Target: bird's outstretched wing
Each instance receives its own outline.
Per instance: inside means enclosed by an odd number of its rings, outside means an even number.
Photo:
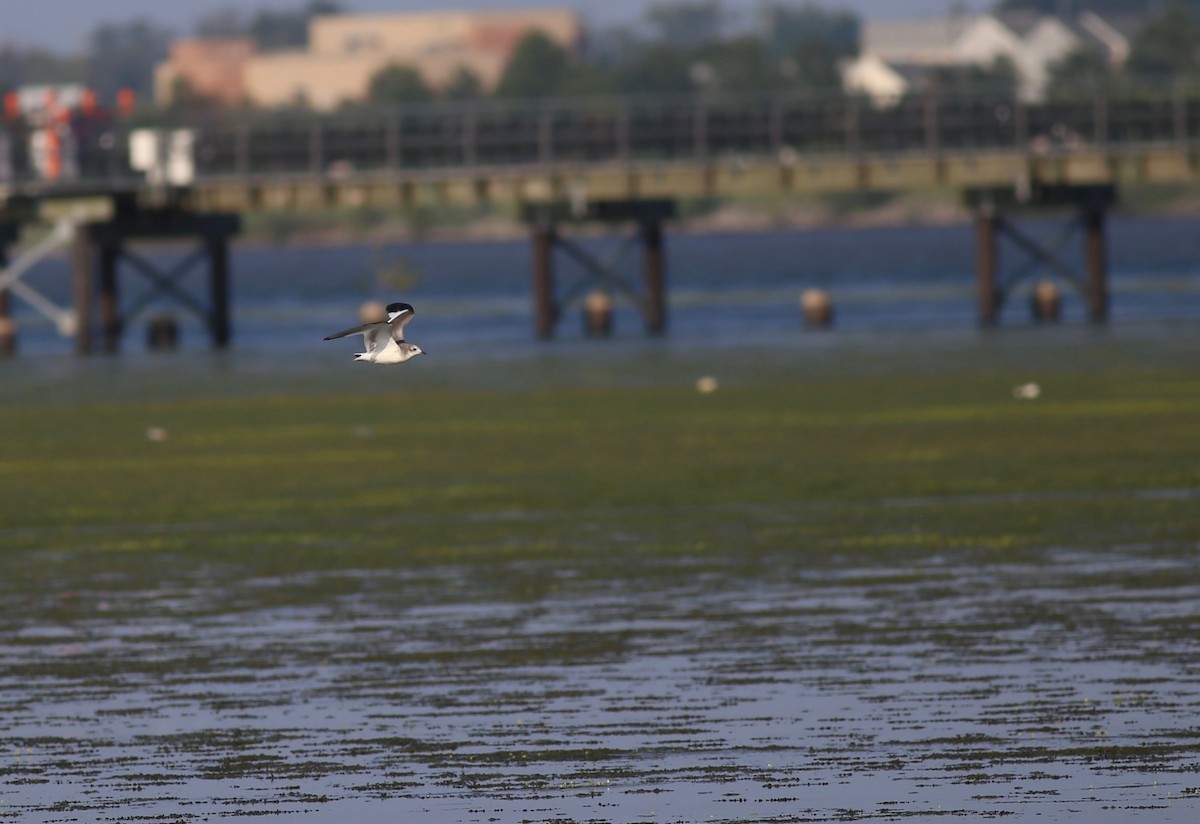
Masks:
[[[410,304],[399,302],[390,304],[386,307],[388,322],[391,327],[391,338],[398,343],[404,341],[404,328],[416,313]]]
[[[362,325],[338,332],[325,337],[325,341],[337,339],[356,334],[363,334],[368,353],[374,352],[380,344],[380,337],[393,334],[393,327],[387,322],[377,322]]]

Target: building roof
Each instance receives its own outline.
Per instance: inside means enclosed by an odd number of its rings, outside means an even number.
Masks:
[[[1025,38],[1039,25],[1046,16],[1035,11],[1029,10],[1016,10],[996,13],[993,16],[1019,37]]]
[[[863,26],[861,52],[865,54],[875,54],[886,60],[927,63],[950,62],[953,58],[953,47],[955,42],[976,17],[966,16],[957,17],[896,20],[866,20]]]

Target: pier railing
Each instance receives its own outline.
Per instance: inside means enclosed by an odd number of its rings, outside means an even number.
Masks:
[[[463,172],[483,168],[708,162],[767,157],[787,162],[813,156],[960,153],[1013,150],[1034,153],[1065,152],[1085,148],[1200,142],[1200,91],[1180,89],[1122,94],[1090,94],[1038,103],[1023,102],[1007,94],[979,93],[909,96],[882,104],[859,97],[786,94],[713,97],[600,99],[517,103],[432,104],[403,107],[353,106],[334,112],[244,110],[185,116],[157,116],[136,126],[189,132],[186,150],[195,180],[295,178],[334,180],[423,171]],[[144,177],[130,165],[129,141],[136,121],[80,124],[64,145],[73,155],[58,181],[131,182]],[[1,135],[0,181],[14,187],[45,180],[27,125],[8,125]]]

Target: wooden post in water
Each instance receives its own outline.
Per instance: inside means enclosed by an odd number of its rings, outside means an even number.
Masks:
[[[0,357],[12,355],[16,352],[17,338],[16,326],[11,319],[11,311],[9,289],[0,289]],[[9,243],[8,232],[3,230],[0,234],[0,270],[5,270],[9,263],[8,249]],[[16,239],[16,232],[12,233],[12,240]]]
[[[1105,232],[1105,210],[1101,207],[1090,207],[1084,210],[1085,242],[1085,262],[1087,270],[1087,300],[1089,320],[1094,323],[1102,323],[1107,320],[1108,310],[1107,258]]]
[[[648,334],[657,335],[664,333],[666,328],[665,275],[665,260],[663,246],[663,234],[661,220],[648,220],[642,224],[641,230],[644,247],[644,267],[646,311],[645,323]]]
[[[9,289],[0,289],[0,357],[10,356],[16,352],[17,344],[17,329],[11,318],[11,311],[9,293]],[[0,270],[6,269],[9,263],[7,238],[3,236],[0,240]]]
[[[99,298],[101,342],[103,352],[114,353],[118,351],[122,325],[120,313],[117,279],[117,271],[120,253],[120,245],[107,239],[98,245],[99,281]]]
[[[84,356],[92,351],[91,309],[92,290],[91,286],[92,270],[93,242],[87,225],[76,226],[72,259],[73,277],[73,297],[75,317],[75,352]]]
[[[998,255],[996,234],[999,219],[990,208],[984,208],[978,212],[976,220],[976,243],[979,320],[982,325],[993,325],[997,322],[1000,305],[1000,293],[998,283]]]
[[[553,336],[557,312],[554,302],[553,255],[554,239],[554,230],[551,225],[539,223],[533,229],[533,264],[532,268],[534,301],[535,333],[539,339],[548,340]]]
[[[213,347],[220,349],[227,348],[230,340],[230,327],[228,276],[228,236],[221,235],[208,237],[208,251],[210,267],[210,331]]]

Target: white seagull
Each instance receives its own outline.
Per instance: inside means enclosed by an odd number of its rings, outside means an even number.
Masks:
[[[387,320],[373,323],[368,323],[329,335],[324,340],[333,340],[356,334],[363,334],[367,351],[355,354],[355,362],[359,361],[380,364],[398,364],[425,353],[421,348],[404,340],[404,328],[414,315],[413,307],[407,303],[393,303],[386,306]]]

